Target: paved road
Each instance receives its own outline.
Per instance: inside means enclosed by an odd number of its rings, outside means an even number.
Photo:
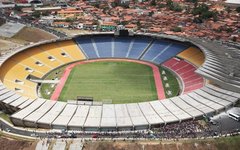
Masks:
[[[26,130],[22,130],[15,128],[14,128],[11,126],[7,124],[1,120],[0,121],[0,127],[1,131],[5,130],[4,131],[20,135],[26,136],[30,136],[34,134],[36,133],[34,132]],[[47,134],[43,133],[37,133],[39,136],[44,136]]]
[[[237,121],[231,118],[229,118],[228,114],[224,112],[223,112],[219,114],[215,116],[214,116],[212,120],[213,120],[217,123],[215,125],[211,125],[211,128],[215,131],[219,133],[221,133],[222,131],[223,134],[226,133],[233,131],[240,131],[240,122]]]

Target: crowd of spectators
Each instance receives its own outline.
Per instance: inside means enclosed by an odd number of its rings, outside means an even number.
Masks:
[[[216,131],[211,128],[211,124],[209,123],[202,125],[199,121],[189,120],[191,121],[187,121],[179,123],[169,124],[154,128],[150,130],[128,131],[111,131],[93,132],[75,131],[66,132],[68,131],[60,132],[55,132],[47,133],[45,138],[88,138],[99,139],[99,140],[103,139],[108,138],[112,139],[119,138],[126,140],[133,139],[171,139],[176,140],[182,138],[204,138],[216,136],[221,136],[223,135],[220,131]],[[229,134],[230,135],[238,135],[238,131],[228,131],[230,132],[225,132],[224,135]]]

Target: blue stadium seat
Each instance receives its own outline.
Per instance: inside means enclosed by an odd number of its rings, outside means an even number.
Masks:
[[[154,41],[150,47],[144,55],[142,59],[143,60],[150,61],[151,63],[152,59],[153,59],[164,50],[171,44],[170,42],[157,40],[158,41]]]
[[[87,55],[87,57],[91,59],[92,58],[98,58],[96,51],[91,40],[92,39],[88,37],[84,38],[79,37],[75,39],[77,40],[76,41],[81,50]]]
[[[114,45],[115,43],[114,48],[114,57],[121,58],[125,58],[129,49],[130,44],[133,38],[125,37],[117,37],[116,39],[115,37]]]
[[[152,40],[151,38],[142,38],[138,37],[140,38],[135,38],[133,42],[132,47],[129,52],[128,57],[128,58],[137,59],[138,59],[143,52],[150,43]]]
[[[175,56],[179,53],[182,52],[182,51],[187,49],[188,47],[184,45],[175,43],[173,44],[168,48],[160,55],[153,60],[154,63],[159,64],[160,64]]]
[[[103,58],[112,57],[112,44],[113,38],[111,37],[95,37],[93,38],[96,44],[97,48],[100,58]]]

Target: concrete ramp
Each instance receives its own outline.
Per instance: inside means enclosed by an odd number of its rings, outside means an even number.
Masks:
[[[72,143],[71,145],[70,143],[69,150],[82,150],[83,149],[83,145],[81,141],[79,140],[74,140]]]
[[[40,140],[37,144],[35,150],[48,150],[49,146],[49,142],[48,144],[47,140]]]
[[[65,150],[66,146],[66,141],[62,140],[57,140],[55,144],[53,146],[52,150]]]
[[[24,24],[16,23],[8,22],[6,23],[1,26],[0,27],[0,36],[3,37],[10,38],[12,37],[22,30],[25,26]]]

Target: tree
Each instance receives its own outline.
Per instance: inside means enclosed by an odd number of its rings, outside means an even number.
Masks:
[[[193,19],[193,22],[199,24],[199,23],[203,23],[203,20],[201,18],[197,17]]]
[[[231,11],[231,8],[228,6],[226,6],[225,9],[227,12],[228,13],[232,12]]]
[[[200,15],[204,12],[210,11],[209,10],[209,8],[206,4],[202,4],[192,10],[192,14],[195,15]]]
[[[154,13],[152,10],[151,13],[150,11],[148,15],[151,17]]]
[[[41,15],[42,14],[38,11],[34,11],[32,14],[33,17],[35,18],[39,18]]]
[[[173,32],[181,32],[182,30],[182,28],[180,27],[175,27],[171,29]]]
[[[173,1],[171,0],[167,0],[166,6],[167,5],[169,8],[172,4],[173,6]]]
[[[167,6],[170,10],[179,12],[182,11],[182,7],[177,3],[175,3],[171,0],[167,0],[167,5],[166,3]]]
[[[152,6],[156,6],[156,1],[154,0],[152,0],[150,4]]]
[[[14,8],[16,11],[21,11],[22,7],[17,5],[15,5]]]
[[[162,8],[166,7],[166,5],[161,3],[157,6],[160,8]]]
[[[210,11],[208,6],[206,4],[202,4],[198,6],[192,10],[192,14],[196,16],[197,15],[200,17],[197,17],[201,20],[205,20],[211,18],[213,18],[215,22],[216,20],[217,22],[217,17],[218,13],[214,11]]]
[[[77,19],[75,18],[66,18],[65,22],[66,20],[66,22],[70,22],[70,23],[75,21]]]
[[[195,3],[199,1],[197,0],[186,0],[186,2],[190,2]]]
[[[239,14],[240,12],[240,7],[237,7],[236,10]]]

